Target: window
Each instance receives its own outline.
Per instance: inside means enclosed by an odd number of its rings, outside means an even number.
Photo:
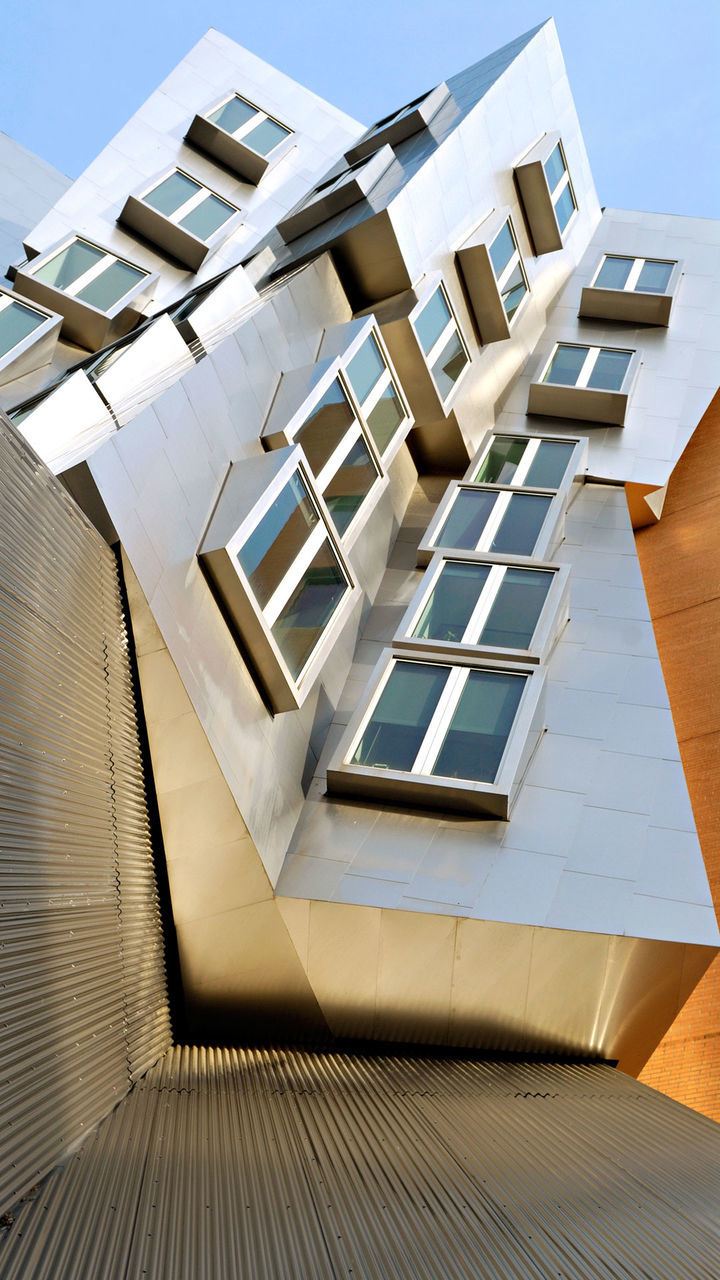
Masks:
[[[372,189],[395,160],[394,154],[390,145],[383,145],[369,156],[334,173],[319,184],[287,215],[278,222],[277,228],[284,240],[289,242],[367,197]]]
[[[0,382],[8,381],[40,367],[51,361],[61,322],[60,317],[44,310],[39,310],[19,301],[9,293],[0,289]]]
[[[290,448],[232,466],[200,553],[269,693],[275,710],[282,711],[299,707],[321,666],[354,597],[353,582],[333,534],[316,500],[298,450]],[[242,520],[241,509],[254,496],[250,512]]]
[[[47,285],[105,313],[146,279],[148,273],[81,238],[76,238],[56,253],[41,262],[38,266],[30,265],[29,272],[35,281]]]
[[[563,483],[571,461],[578,450],[578,440],[555,440],[506,435],[492,435],[480,458],[479,466],[472,468],[471,478],[475,483],[506,485],[522,487],[557,489]]]
[[[548,133],[532,147],[515,169],[515,175],[537,255],[558,250],[563,247],[563,238],[577,210],[577,203],[569,173],[564,148],[558,133]]]
[[[229,230],[228,224],[239,217],[239,210],[181,170],[175,170],[153,186],[140,197],[129,196],[120,215],[121,222],[140,234],[192,270],[198,270],[222,229]]]
[[[400,392],[393,379],[376,337],[371,333],[349,362],[346,370],[349,383],[357,399],[361,414],[380,456],[386,459],[391,445],[396,441],[400,428],[407,423],[409,415]]]
[[[448,85],[444,83],[432,91],[421,96],[377,122],[363,135],[359,141],[345,153],[348,161],[352,163],[370,154],[384,144],[395,146],[425,128],[450,97]]]
[[[503,306],[509,323],[512,320],[528,290],[527,279],[512,225],[509,217],[502,229],[490,244],[489,252]]]
[[[439,548],[456,550],[483,551],[526,556],[534,555],[554,498],[547,494],[502,491],[463,484],[453,484],[446,495],[419,548],[419,563],[427,563],[430,551]]]
[[[336,378],[299,428],[293,432],[293,442],[302,446],[339,534],[345,534],[379,476],[379,469],[367,446],[362,429],[340,380]]]
[[[399,647],[420,651],[428,647],[460,655],[472,648],[483,647],[514,653],[521,661],[536,661],[543,658],[567,619],[567,590],[568,570],[528,563],[508,565],[491,561],[438,555],[431,564],[401,623],[395,644]]]
[[[608,254],[603,257],[590,286],[583,288],[579,315],[583,316],[667,326],[680,273],[680,264],[676,261]]]
[[[529,292],[528,281],[512,219],[507,208],[497,210],[483,221],[456,252],[456,260],[483,344],[504,340],[510,337],[512,324]]]
[[[639,367],[639,355],[632,350],[564,343],[558,342],[541,372],[538,381],[531,383],[528,402],[528,412],[623,425],[631,388]]]
[[[546,175],[552,203],[560,232],[564,232],[577,207],[565,159],[562,144],[559,140],[544,165]]]
[[[469,363],[469,354],[461,336],[444,287],[440,285],[415,315],[413,321],[414,329],[429,368],[440,399],[443,404],[448,400],[462,374]]]
[[[206,112],[195,116],[188,131],[187,140],[228,166],[246,181],[258,183],[268,168],[284,155],[293,136],[293,131],[268,113],[235,92],[226,97],[220,104]]]
[[[327,773],[330,791],[348,791],[417,803],[430,803],[507,817],[513,794],[539,735],[541,674],[518,667],[511,669],[489,664],[457,665],[441,661],[422,661],[391,654],[385,657],[368,704],[352,722]]]
[[[0,294],[0,360],[15,348],[40,327],[48,318],[45,314],[12,299],[8,295]]]

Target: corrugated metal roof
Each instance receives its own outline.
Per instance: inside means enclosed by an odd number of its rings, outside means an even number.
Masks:
[[[329,1277],[476,1280],[618,1279],[713,1280],[720,1274],[719,1127],[606,1066],[268,1050],[177,1048],[162,1059],[85,1144],[19,1213],[0,1252],[0,1274],[7,1280],[68,1277],[278,1280],[324,1280]]]

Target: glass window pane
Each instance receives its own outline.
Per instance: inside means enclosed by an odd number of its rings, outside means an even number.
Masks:
[[[74,296],[103,311],[107,311],[118,301],[145,278],[146,273],[116,260]]]
[[[420,639],[461,643],[471,616],[490,572],[490,566],[451,561],[445,563],[436,581],[432,591],[412,634]]]
[[[605,259],[595,281],[595,287],[601,287],[611,289],[623,289],[626,283],[634,262],[634,258],[610,256]]]
[[[496,278],[499,278],[516,251],[516,247],[509,223],[506,222],[503,227],[490,246],[489,252]]]
[[[551,501],[549,496],[515,493],[511,497],[509,506],[502,520],[489,550],[494,552],[524,555],[532,554]]]
[[[238,552],[237,557],[261,608],[266,605],[319,520],[319,516],[300,477],[295,474],[282,490]]]
[[[371,458],[364,440],[360,438],[353,445],[343,463],[327,486],[323,495],[339,534],[344,533],[376,480],[378,473],[376,465]]]
[[[361,405],[386,369],[386,364],[371,334],[349,363],[347,369],[347,374],[352,387]]]
[[[105,252],[82,241],[77,240],[70,244],[37,270],[31,272],[35,278],[59,289],[65,289],[92,267],[106,257]]]
[[[266,119],[242,137],[242,142],[264,156],[268,155],[277,145],[290,135],[290,131],[273,120]]]
[[[560,232],[564,231],[576,207],[572,192],[569,184],[563,190],[555,203],[555,212]]]
[[[566,169],[560,144],[558,143],[553,150],[544,165],[545,173],[548,181],[548,185],[551,193],[555,190]]]
[[[299,677],[348,587],[348,583],[335,554],[329,543],[325,539],[272,627],[272,633],[290,670],[295,678]]]
[[[404,771],[411,770],[450,672],[449,667],[401,661],[396,662],[351,761],[361,765]]]
[[[522,268],[518,263],[500,292],[503,304],[508,320],[512,319],[527,291],[527,286]]]
[[[540,445],[523,484],[528,487],[549,488],[557,488],[561,482],[575,446],[571,443],[550,441],[542,441]]]
[[[433,365],[431,371],[441,397],[443,401],[448,397],[460,375],[468,362],[468,357],[457,333],[453,333],[450,339]]]
[[[506,648],[528,649],[554,575],[549,572],[519,569],[507,569],[499,590],[477,643]]]
[[[46,317],[23,305],[15,302],[11,302],[0,311],[0,356],[4,356],[45,321]]]
[[[601,349],[587,384],[589,388],[609,390],[620,390],[631,358],[631,353],[609,349]]]
[[[159,185],[143,197],[144,202],[164,215],[171,215],[189,199],[194,196],[202,189],[200,185],[181,172],[175,172],[162,181]]]
[[[646,260],[641,270],[635,290],[654,293],[664,293],[669,283],[675,263],[669,262]]]
[[[498,493],[460,488],[436,540],[436,545],[460,549],[476,549],[486,524],[498,498]]]
[[[347,397],[336,378],[294,437],[294,442],[302,445],[314,474],[319,474],[357,419]]]
[[[525,684],[526,677],[517,674],[483,671],[471,671],[469,675],[439,754],[431,771],[434,776],[439,776],[487,782],[494,782],[501,761]]]
[[[510,484],[527,447],[527,440],[519,440],[508,437],[498,436],[492,441],[489,451],[483,460],[474,480],[479,483],[498,484]]]
[[[588,353],[588,347],[583,347],[560,344],[544,377],[543,382],[571,386],[575,385]]]
[[[376,404],[367,417],[368,428],[379,451],[382,455],[392,440],[399,426],[404,422],[406,417],[405,412],[394,385],[391,381],[380,396]]]
[[[437,289],[414,322],[415,329],[423,350],[427,355],[451,319],[451,315],[448,305],[440,288]]]
[[[209,115],[208,119],[229,133],[233,133],[257,114],[257,110],[241,98],[235,96]]]
[[[214,195],[209,194],[205,199],[180,220],[179,225],[202,240],[206,240],[230,218],[237,212],[234,208]]]

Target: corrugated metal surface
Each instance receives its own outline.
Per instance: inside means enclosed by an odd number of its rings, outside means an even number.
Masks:
[[[175,1048],[153,1068],[91,1138],[21,1211],[0,1251],[3,1280],[88,1277],[250,1280],[324,1280],[330,1277],[477,1280],[612,1280],[715,1280],[720,1272],[719,1174],[720,1128],[606,1066],[370,1056],[267,1050],[247,1051]]]
[[[0,418],[0,1212],[7,1208],[124,1096],[132,1080],[150,1065],[170,1042],[160,929],[122,601],[115,558],[60,487],[4,418]]]

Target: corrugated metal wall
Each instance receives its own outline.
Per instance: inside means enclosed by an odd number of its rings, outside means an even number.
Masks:
[[[131,1083],[171,1043],[161,937],[122,598],[115,557],[4,417],[0,414],[0,1213],[11,1205],[122,1098]]]
[[[5,1280],[155,1279],[160,1280],[336,1280],[550,1280],[716,1280],[720,1272],[720,1225],[717,1212],[720,1128],[607,1066],[260,1051],[175,1048],[154,1067],[99,1130],[21,1211],[0,1248],[0,1271]]]

